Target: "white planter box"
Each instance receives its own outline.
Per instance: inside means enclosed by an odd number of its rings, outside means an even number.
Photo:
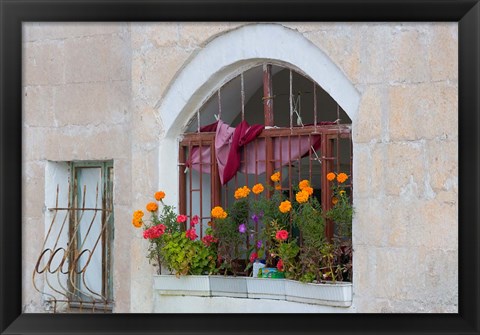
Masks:
[[[314,304],[347,307],[351,306],[352,302],[352,284],[344,282],[328,283],[317,284],[309,283],[302,283],[297,281],[285,280],[285,292],[287,301],[293,301]]]
[[[229,297],[244,298],[284,300],[312,304],[339,307],[349,307],[352,303],[352,284],[344,282],[313,284],[284,279],[241,277],[209,276],[196,276],[192,275],[179,277],[172,275],[154,275],[154,288],[160,295],[179,296]]]
[[[247,283],[248,298],[259,298],[281,300],[286,300],[285,289],[285,279],[254,278],[249,277],[245,279]]]
[[[211,296],[236,297],[243,298],[247,298],[247,288],[246,277],[238,277],[216,276],[210,276],[210,284]]]
[[[193,275],[177,277],[174,275],[154,275],[154,288],[159,291],[160,294],[165,295],[179,295],[202,296],[210,296],[210,285],[209,276]]]

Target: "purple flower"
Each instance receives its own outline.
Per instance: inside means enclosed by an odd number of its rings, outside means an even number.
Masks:
[[[262,246],[262,241],[260,240],[256,242],[258,243],[256,245],[259,250]]]
[[[246,226],[243,222],[243,224],[239,225],[238,229],[240,233],[245,233],[246,231]]]
[[[258,223],[259,218],[260,217],[255,214],[254,213],[251,217],[252,220],[256,223]]]

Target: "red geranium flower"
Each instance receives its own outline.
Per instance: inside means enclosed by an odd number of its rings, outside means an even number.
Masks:
[[[199,236],[196,233],[194,228],[192,228],[186,231],[186,237],[192,240],[194,240]]]
[[[198,225],[199,219],[198,215],[195,215],[191,220],[191,227],[195,226],[197,223]]]
[[[258,258],[258,254],[256,252],[252,252],[249,258],[250,262],[252,263]]]
[[[277,263],[277,268],[279,271],[283,271],[283,262],[281,258]]]
[[[164,234],[166,227],[164,224],[159,224],[159,225],[151,227],[143,232],[143,237],[146,239],[153,239],[158,238]]]
[[[276,233],[276,239],[277,239],[281,241],[283,241],[287,239],[288,237],[288,232],[285,230],[281,230]]]
[[[202,238],[202,243],[203,241],[204,245],[208,247],[209,246],[213,243],[215,243],[219,240],[214,237],[210,235],[207,235]]]
[[[187,218],[187,216],[185,215],[178,215],[177,218],[177,222],[180,223],[186,222]]]

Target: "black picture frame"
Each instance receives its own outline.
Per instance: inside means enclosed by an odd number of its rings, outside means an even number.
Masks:
[[[290,334],[317,333],[388,333],[479,334],[480,268],[479,203],[479,137],[480,5],[477,0],[385,1],[367,0],[363,1],[345,0],[330,1],[310,0],[255,1],[247,0],[222,1],[218,0],[160,0],[88,1],[28,0],[24,1],[0,0],[1,33],[0,58],[1,81],[0,146],[0,265],[0,330],[2,334],[67,334],[71,333],[106,334],[124,333],[141,334],[163,333],[190,334],[238,333],[247,334],[283,333]],[[22,293],[21,266],[22,249],[21,240],[22,195],[21,191],[22,133],[22,33],[22,22],[37,21],[226,21],[377,21],[447,21],[459,23],[459,314],[317,314],[313,315],[257,314],[201,315],[185,314],[52,314],[22,314],[21,297]]]

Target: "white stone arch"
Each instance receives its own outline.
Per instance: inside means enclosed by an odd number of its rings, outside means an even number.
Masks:
[[[246,25],[223,34],[213,39],[189,61],[173,80],[165,94],[156,105],[158,115],[162,122],[165,136],[161,140],[159,150],[160,166],[165,163],[165,157],[176,163],[178,154],[177,138],[182,134],[188,121],[201,106],[221,87],[227,82],[248,69],[266,62],[274,63],[292,68],[315,81],[324,90],[340,105],[354,124],[360,100],[360,94],[338,66],[319,48],[297,31],[278,24],[268,23]],[[162,188],[169,187],[173,190],[177,189],[176,177],[160,172],[159,182]]]

